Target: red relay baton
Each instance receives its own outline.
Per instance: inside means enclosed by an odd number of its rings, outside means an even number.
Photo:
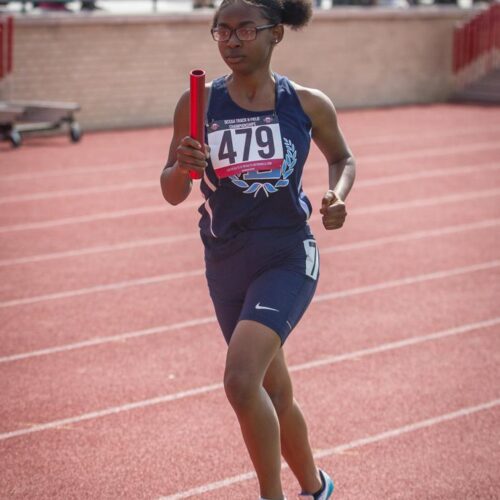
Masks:
[[[199,142],[203,147],[205,143],[205,136],[204,132],[205,124],[205,71],[198,69],[190,71],[190,136]],[[191,170],[190,175],[192,179],[200,179],[202,176],[196,172]]]

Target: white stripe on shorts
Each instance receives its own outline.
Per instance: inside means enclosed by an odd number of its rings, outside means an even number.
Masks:
[[[310,277],[314,280],[316,280],[318,276],[319,270],[319,257],[317,245],[315,239],[308,239],[303,242],[306,254],[306,275]]]

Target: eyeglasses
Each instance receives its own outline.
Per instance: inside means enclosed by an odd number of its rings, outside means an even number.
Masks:
[[[270,24],[266,25],[251,27],[242,27],[234,29],[224,28],[225,27],[217,28],[212,28],[211,33],[214,40],[218,42],[227,42],[231,37],[234,31],[235,35],[239,41],[252,41],[256,39],[258,32],[262,30],[271,28],[277,25],[275,24]]]

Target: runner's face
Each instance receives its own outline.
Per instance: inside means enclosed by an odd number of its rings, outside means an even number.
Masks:
[[[234,31],[228,41],[224,42],[218,42],[218,46],[222,57],[228,66],[234,71],[248,74],[254,70],[269,64],[273,45],[276,38],[275,28],[261,30],[258,32],[255,40],[247,41],[239,41]],[[261,9],[241,2],[237,2],[224,8],[219,13],[216,28],[226,28],[234,30],[241,27],[250,27],[261,26],[271,24],[268,18],[263,17]]]

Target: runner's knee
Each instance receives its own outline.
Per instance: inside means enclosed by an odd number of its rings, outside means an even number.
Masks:
[[[234,368],[226,368],[224,376],[224,387],[226,395],[231,405],[236,409],[244,409],[250,405],[251,405],[257,395],[260,388],[260,384],[255,379],[250,372]]]

